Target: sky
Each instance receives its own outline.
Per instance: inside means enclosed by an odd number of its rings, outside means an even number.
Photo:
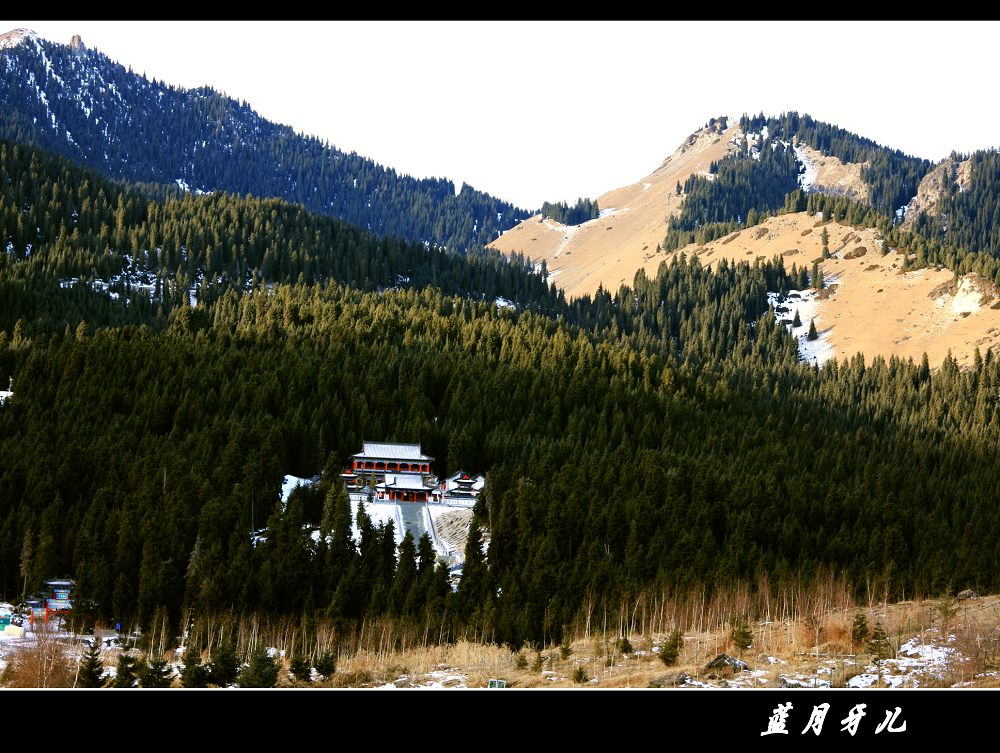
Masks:
[[[136,72],[183,88],[207,85],[250,104],[262,116],[417,177],[446,177],[532,210],[546,201],[574,201],[639,181],[712,116],[797,110],[910,154],[938,161],[950,153],[1000,146],[1000,103],[992,76],[1000,67],[1000,22],[784,22],[603,21],[579,22],[142,21],[0,21],[0,32],[25,26],[50,40],[67,43],[73,34]]]

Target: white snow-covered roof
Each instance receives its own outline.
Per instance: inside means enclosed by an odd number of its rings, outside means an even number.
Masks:
[[[430,461],[434,459],[421,453],[421,444],[378,443],[364,441],[362,453],[357,453],[352,457],[366,459],[388,459]]]
[[[433,486],[426,484],[421,476],[417,474],[386,474],[384,486],[388,489],[431,490]]]
[[[449,489],[453,489],[458,483],[471,484],[473,489],[482,489],[485,483],[485,476],[473,474],[468,474],[462,471],[458,471],[443,482]]]

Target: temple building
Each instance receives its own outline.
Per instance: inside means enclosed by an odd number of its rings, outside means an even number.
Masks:
[[[485,482],[484,477],[460,471],[441,483],[431,471],[432,456],[424,455],[420,444],[389,443],[364,441],[362,451],[351,456],[351,466],[340,473],[350,493],[370,496],[371,501],[435,503],[470,506],[474,503]]]
[[[342,475],[347,480],[352,480],[349,476],[374,479],[376,483],[384,482],[386,473],[430,475],[430,464],[434,459],[422,453],[420,444],[381,443],[364,441],[362,451],[353,455],[351,468]]]
[[[442,499],[447,502],[455,502],[464,501],[470,503],[474,503],[485,483],[485,479],[482,475],[474,476],[460,470],[441,483],[440,490]]]
[[[436,484],[431,480],[425,480],[419,474],[386,474],[383,482],[375,485],[375,498],[379,500],[410,502],[428,502],[437,490]]]

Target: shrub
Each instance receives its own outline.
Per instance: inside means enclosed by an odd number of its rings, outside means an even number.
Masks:
[[[675,628],[671,633],[667,640],[660,649],[659,656],[662,662],[667,666],[674,665],[679,657],[680,651],[683,646],[683,637],[681,631]]]

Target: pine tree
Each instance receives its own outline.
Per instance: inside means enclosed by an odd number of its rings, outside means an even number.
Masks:
[[[168,666],[164,659],[155,659],[153,660],[147,660],[145,666],[139,670],[139,685],[143,688],[162,688],[171,687],[173,676],[172,668]]]
[[[730,637],[734,646],[736,647],[740,654],[751,646],[753,641],[753,634],[745,618],[741,616],[737,616],[732,620]]]
[[[104,665],[100,657],[100,650],[98,644],[98,639],[95,638],[84,654],[80,666],[75,687],[88,688],[99,688],[104,686],[103,672]]]
[[[334,653],[328,651],[320,655],[316,660],[315,667],[317,672],[322,676],[327,679],[335,673],[336,669],[336,657]]]
[[[211,676],[210,667],[202,663],[201,651],[196,650],[193,646],[189,646],[183,657],[184,667],[181,673],[181,686],[187,688],[203,688],[207,686]]]
[[[259,647],[249,658],[248,665],[240,673],[238,677],[238,685],[243,688],[267,688],[274,687],[277,683],[279,672],[279,664],[268,652],[265,648]]]
[[[465,556],[462,575],[456,595],[456,599],[460,616],[464,619],[469,619],[476,610],[484,606],[488,598],[488,584],[489,572],[486,566],[484,553],[482,549],[482,533],[478,519],[473,518],[466,543]]]
[[[218,644],[213,648],[211,654],[210,675],[209,681],[213,684],[223,688],[232,684],[238,676],[239,664],[235,648],[231,642],[226,641]]]
[[[119,655],[115,677],[111,684],[111,687],[118,688],[133,688],[137,685],[138,677],[136,671],[137,659],[131,655],[123,652]]]
[[[887,635],[881,622],[876,622],[868,644],[868,649],[872,656],[877,666],[880,666],[881,660],[887,657],[889,647]]]
[[[815,324],[814,319],[811,319],[808,333],[807,340],[812,341],[818,339],[818,333]]]
[[[659,653],[659,657],[666,666],[671,666],[676,663],[683,645],[683,636],[679,628],[675,628],[670,634],[667,640],[661,647]]]
[[[829,235],[828,230],[826,226],[824,226],[821,234],[822,250],[822,255],[824,259],[830,258],[829,243]]]
[[[796,309],[794,318],[792,324],[795,329],[801,326],[801,320],[798,309]]]
[[[862,612],[857,614],[853,621],[852,630],[852,644],[855,646],[861,646],[865,644],[869,634],[869,628],[866,615]]]
[[[822,269],[819,263],[814,261],[812,268],[812,287],[817,290],[824,288],[824,278]]]
[[[311,666],[307,658],[301,655],[292,658],[290,664],[290,672],[295,679],[301,682],[311,682]]]

